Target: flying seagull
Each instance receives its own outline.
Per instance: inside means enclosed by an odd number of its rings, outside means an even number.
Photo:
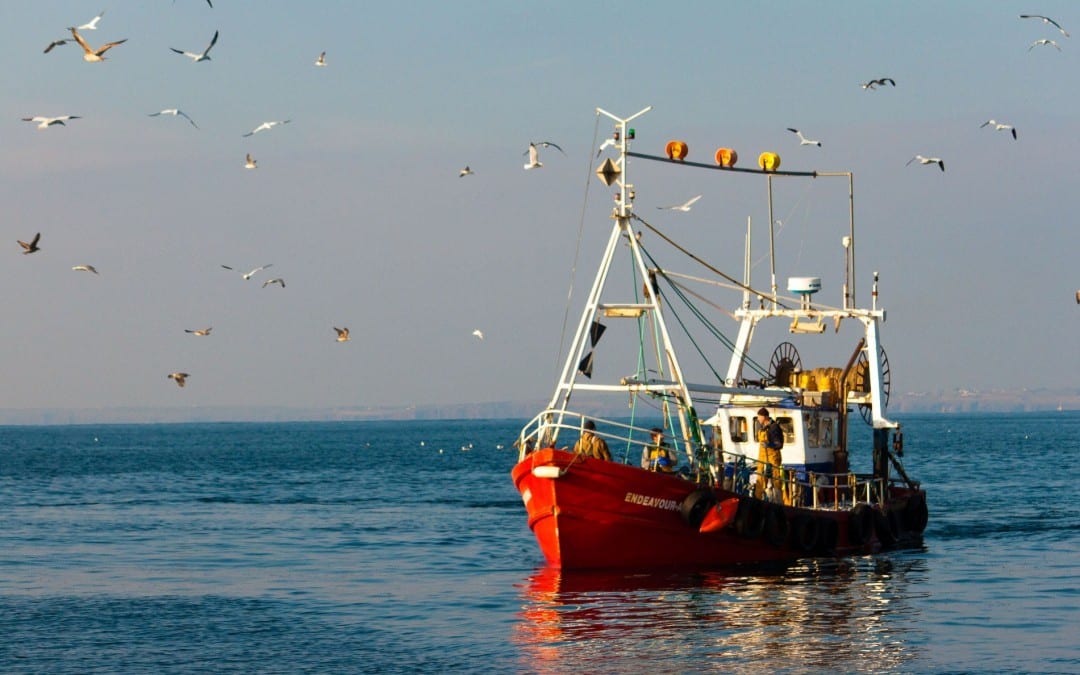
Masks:
[[[341,328],[333,327],[333,329],[337,334],[336,340],[339,342],[349,341],[350,337],[349,334],[349,330],[347,327]]]
[[[185,329],[185,333],[189,333],[198,336],[207,336],[211,334],[212,327],[208,327],[204,329]]]
[[[80,119],[80,116],[68,115],[52,117],[39,116],[24,118],[22,118],[23,121],[36,122],[38,129],[46,129],[51,126],[56,125],[66,126],[65,121],[73,119]]]
[[[684,204],[662,207],[657,207],[658,209],[669,210],[675,210],[685,212],[689,211],[694,203],[700,199],[703,195],[698,195],[683,203]]]
[[[475,329],[471,334],[476,337],[480,340],[484,340],[484,335],[482,331],[478,329]]]
[[[150,116],[170,115],[183,117],[188,120],[190,124],[196,128],[198,128],[197,124],[186,113],[176,108],[171,109],[165,109],[158,112],[147,114]]]
[[[248,137],[264,130],[269,130],[280,124],[286,124],[292,121],[287,119],[282,121],[274,121],[264,122],[252,130],[242,135],[242,137]]]
[[[246,169],[257,169],[257,164],[256,160],[252,157],[250,153],[247,153],[246,156],[245,165],[244,165]]]
[[[535,144],[544,148],[553,147],[558,150],[563,154],[566,154],[561,147],[554,143],[549,141],[542,141]]]
[[[940,158],[932,157],[926,157],[917,154],[905,164],[908,165],[917,160],[923,165],[934,164],[938,164],[943,173],[945,170],[944,163]]]
[[[459,177],[464,177],[475,174],[474,172],[467,164],[465,167],[459,170]]]
[[[47,54],[53,49],[58,46],[61,46],[65,44],[70,40],[67,39],[59,39],[51,42],[45,49],[43,53]]]
[[[40,239],[40,232],[38,232],[29,243],[17,239],[17,241],[23,249],[23,254],[30,254],[39,251],[38,243]]]
[[[263,289],[269,285],[278,284],[284,289],[286,285],[283,278],[278,277],[276,278],[269,279],[262,284]]]
[[[191,376],[187,373],[181,372],[174,372],[167,375],[168,379],[174,379],[179,387],[184,387],[186,382],[186,378]]]
[[[861,85],[862,88],[869,90],[876,89],[877,86],[883,86],[887,84],[895,87],[895,81],[891,78],[884,77],[886,78],[873,79]]]
[[[324,50],[320,55],[315,62],[315,66],[324,67],[327,65],[325,59],[326,52]]]
[[[1055,21],[1048,17],[1040,15],[1028,15],[1019,15],[1019,18],[1026,19],[1030,18],[1037,19],[1041,19],[1045,23],[1056,27],[1064,37],[1070,37],[1068,32]]]
[[[527,152],[529,156],[529,162],[524,165],[524,169],[529,170],[534,168],[538,168],[543,166],[542,162],[539,161],[538,152],[535,144],[531,143]]]
[[[108,43],[96,49],[89,46],[79,34],[77,28],[71,26],[69,29],[72,33],[75,40],[84,50],[83,59],[88,62],[100,62],[106,59],[104,53],[113,47],[122,44],[128,40],[125,39]]]
[[[246,273],[242,274],[242,278],[245,280],[249,280],[252,276],[259,272],[272,266],[272,264],[267,264],[256,268]],[[234,268],[226,265],[221,265],[222,268],[229,270],[234,270]]]
[[[90,272],[96,275],[99,274],[95,267],[92,265],[77,265],[72,267],[72,270],[77,271],[83,271]]]
[[[1012,125],[1001,123],[999,123],[993,119],[991,119],[981,124],[980,128],[988,126],[993,126],[994,130],[1009,130],[1014,140],[1017,138],[1017,131]]]
[[[1059,51],[1062,50],[1054,40],[1044,39],[1040,39],[1035,41],[1029,46],[1028,51],[1030,51],[1036,46],[1043,46],[1048,45],[1052,46]]]
[[[820,141],[806,139],[800,131],[791,127],[786,129],[791,132],[796,134],[800,140],[800,145],[815,145],[819,147],[822,145]]]
[[[77,27],[80,30],[96,30],[98,22],[100,21],[104,14],[106,10],[102,10],[101,12],[90,21]]]
[[[214,45],[215,45],[218,38],[219,31],[216,30],[209,44],[202,53],[194,53],[181,50],[174,48],[170,48],[172,51],[190,58],[195,62],[210,60],[209,52]]]

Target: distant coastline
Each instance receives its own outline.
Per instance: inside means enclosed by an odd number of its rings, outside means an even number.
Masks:
[[[388,406],[334,407],[330,408],[217,406],[167,407],[62,408],[0,409],[0,425],[140,424],[145,423],[341,421],[484,419],[530,419],[548,402],[540,399],[529,401],[514,401]],[[1067,389],[974,390],[960,389],[932,392],[911,392],[891,396],[888,410],[894,414],[914,413],[919,414],[987,413],[1067,411],[1080,410],[1080,388]],[[594,413],[615,417],[626,415],[626,409],[603,410],[598,407]]]

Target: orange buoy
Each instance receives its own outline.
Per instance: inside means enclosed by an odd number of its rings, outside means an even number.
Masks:
[[[778,169],[781,161],[779,156],[775,153],[771,152],[762,152],[758,159],[758,163],[760,168],[766,171],[774,171]]]
[[[727,148],[718,148],[715,154],[715,160],[718,165],[722,167],[730,167],[734,166],[738,158],[737,152],[733,149]]]
[[[686,143],[681,141],[669,141],[666,146],[665,149],[666,154],[669,159],[682,160],[686,158],[688,154],[688,147]]]

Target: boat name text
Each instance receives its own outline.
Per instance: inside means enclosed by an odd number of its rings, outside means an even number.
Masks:
[[[678,511],[680,508],[679,504],[674,500],[643,495],[631,492],[626,492],[625,501],[631,503],[644,506],[674,511]]]

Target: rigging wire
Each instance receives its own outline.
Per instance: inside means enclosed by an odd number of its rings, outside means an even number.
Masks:
[[[562,351],[565,346],[573,292],[585,225],[586,209],[588,202],[594,161],[591,148],[596,146],[601,113],[597,112],[595,118],[593,137],[590,147],[590,157],[586,176],[584,193],[579,222],[579,229],[571,269],[562,329],[560,333],[560,341],[559,348],[555,357],[554,370],[558,373],[562,358]]]

